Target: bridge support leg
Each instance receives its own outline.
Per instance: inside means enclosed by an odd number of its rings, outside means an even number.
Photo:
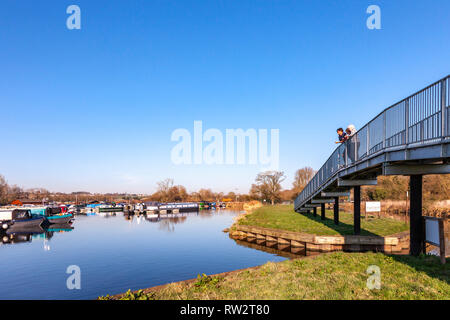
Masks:
[[[360,191],[361,187],[359,186],[355,186],[354,189],[354,234],[356,235],[360,235],[361,228],[360,227],[361,220],[360,209]]]
[[[315,206],[313,209],[313,214],[315,218],[317,215],[317,209]]]
[[[310,210],[308,208],[307,212],[308,216],[310,214]]]
[[[410,254],[416,256],[423,252],[424,240],[424,223],[422,215],[422,175],[411,175],[410,178]]]
[[[334,207],[334,224],[338,225],[339,223],[339,197],[335,197],[334,200],[335,198]]]
[[[325,203],[322,203],[321,206],[321,220],[325,220]]]

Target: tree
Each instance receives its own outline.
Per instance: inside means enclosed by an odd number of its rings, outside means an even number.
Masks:
[[[280,197],[282,201],[290,201],[294,199],[295,199],[296,195],[294,191],[292,189],[288,189],[280,192]]]
[[[176,186],[174,186],[169,189],[167,193],[167,200],[170,202],[177,202],[186,201],[188,197],[188,195],[185,187],[180,185]]]
[[[309,167],[304,167],[296,171],[295,178],[293,184],[293,189],[295,194],[299,194],[306,186],[311,179],[313,178],[316,173],[316,172],[313,168]]]
[[[0,175],[0,203],[6,203],[7,201],[8,189],[8,185],[6,180],[4,176]]]
[[[160,200],[159,201],[167,202],[169,197],[169,191],[173,186],[174,182],[173,179],[169,179],[169,178],[162,181],[157,182],[158,187],[157,188],[157,192],[159,196]]]
[[[210,190],[212,189],[200,189],[198,192],[199,195],[201,200],[209,201],[213,201],[215,197],[214,198],[214,193]]]
[[[282,188],[280,183],[286,179],[284,172],[276,171],[266,171],[258,174],[255,180],[257,184],[251,187],[255,189],[250,191],[259,195],[261,199],[266,199],[271,201],[272,205],[280,199],[280,193]]]

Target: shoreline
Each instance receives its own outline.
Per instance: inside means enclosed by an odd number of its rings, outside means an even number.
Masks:
[[[268,262],[263,265],[230,271],[171,283],[123,293],[98,297],[98,300],[254,300],[351,300],[357,299],[370,300],[450,299],[450,264],[441,265],[438,257],[429,255],[420,257],[389,255],[374,252],[358,253],[333,252],[296,259],[289,259],[279,262]],[[381,286],[377,290],[373,290],[367,286],[369,266],[378,266],[382,273]],[[411,276],[416,280],[411,282]]]
[[[129,290],[128,291],[134,294],[141,292],[144,294],[148,294],[157,292],[162,290],[173,284],[184,286],[197,282],[200,278],[192,278],[190,279],[182,280],[154,286],[142,289],[134,290],[133,291]],[[220,273],[207,275],[208,277],[213,278],[223,278],[230,275],[234,275],[243,272],[260,269],[262,267],[267,263],[272,261],[269,261],[261,265],[233,270]],[[108,298],[113,300],[117,300],[126,295],[127,292],[99,297],[98,296],[97,300],[103,300],[100,298]],[[298,258],[286,258],[286,260],[307,259],[313,259],[318,257],[319,255],[311,255],[309,256],[298,256]],[[324,253],[320,255],[326,255],[330,253]],[[271,262],[274,263],[281,263],[279,262]]]
[[[190,279],[182,280],[159,285],[142,289],[131,291],[131,293],[136,293],[140,291],[144,293],[154,292],[163,289],[171,284],[178,284],[185,285],[196,282],[199,278],[192,278]],[[221,231],[230,235],[231,231],[238,221],[240,219],[251,212],[257,208],[249,208],[245,209],[245,204],[243,204],[244,210],[240,212],[233,218],[233,222],[231,226],[226,228]],[[255,266],[246,268],[238,269],[220,273],[208,275],[208,276],[213,277],[223,277],[230,274],[241,272],[254,269],[260,268],[262,265]],[[118,299],[126,294],[126,293],[121,293],[108,296],[112,299]],[[301,256],[298,257],[301,258]]]
[[[292,232],[287,231],[282,228],[271,230],[263,227],[240,225],[239,221],[263,206],[260,205],[250,206],[244,206],[244,210],[240,212],[233,218],[233,222],[231,226],[221,231],[227,233],[230,238],[236,241],[245,242],[249,244],[260,241],[267,244],[266,240],[275,243],[280,242],[284,245],[294,245],[297,250],[303,246],[306,255],[297,254],[292,253],[286,260],[309,259],[330,254],[334,252],[351,253],[377,252],[381,251],[386,254],[390,254],[395,252],[405,254],[405,250],[391,250],[391,248],[384,250],[378,250],[380,247],[369,247],[375,250],[364,250],[367,246],[360,245],[361,239],[368,238],[369,245],[374,241],[373,237],[363,236],[357,236],[356,243],[351,244],[352,250],[344,250],[344,245],[340,242],[352,238],[352,236],[319,236],[315,234]],[[168,283],[137,290],[99,297],[98,299],[120,299],[124,297],[128,294],[147,295],[151,295],[162,290],[167,288],[172,285],[187,287],[200,279],[198,278],[192,278]],[[268,262],[257,266],[233,270],[215,274],[205,275],[210,278],[223,278],[247,271],[256,270],[264,266]],[[312,239],[319,238],[325,241],[323,245],[312,247],[312,243],[301,244],[296,237],[298,235],[301,239],[306,237]],[[400,242],[404,243],[399,233],[390,236],[378,237],[382,239],[389,238],[393,245],[401,249]],[[263,235],[268,238],[261,239],[261,234],[256,233],[267,233],[269,230],[269,235]],[[307,255],[306,246],[312,249],[307,249],[312,253]],[[273,248],[283,254],[283,250]],[[244,232],[239,229],[249,229]],[[283,238],[273,237],[277,235]],[[287,243],[285,237],[288,236]],[[252,241],[247,241],[249,237]],[[396,238],[394,242],[392,238]]]

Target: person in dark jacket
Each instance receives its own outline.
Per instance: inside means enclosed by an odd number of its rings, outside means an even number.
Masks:
[[[337,144],[340,143],[344,143],[347,139],[348,137],[346,133],[344,132],[343,128],[338,128],[337,131],[339,141],[334,142]]]

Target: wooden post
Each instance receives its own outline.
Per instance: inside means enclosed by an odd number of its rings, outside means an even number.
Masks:
[[[446,242],[450,234],[446,219],[444,218],[424,217],[423,222],[424,220],[424,252],[426,252],[426,243],[430,244],[439,248],[440,260],[442,264],[446,264],[446,257],[449,253],[447,248],[449,243]],[[430,235],[426,234],[427,224],[430,221],[438,221],[438,243],[432,240],[436,239]]]
[[[422,215],[422,175],[411,175],[410,178],[410,239],[410,255],[417,256],[423,253],[424,239],[424,221]]]
[[[442,264],[445,264],[446,262],[446,252],[445,233],[445,228],[444,221],[445,220],[441,219],[439,221],[439,232],[440,250],[440,259]]]
[[[334,200],[335,198],[334,207],[334,224],[338,225],[339,223],[339,197],[335,197]]]
[[[360,204],[361,206],[360,199],[360,186],[355,186],[354,189],[354,234],[356,235],[360,235],[360,229],[361,231],[360,224],[361,220],[360,209]]]
[[[325,207],[325,203],[322,203],[321,206],[321,220],[325,220],[325,209],[326,211]]]

